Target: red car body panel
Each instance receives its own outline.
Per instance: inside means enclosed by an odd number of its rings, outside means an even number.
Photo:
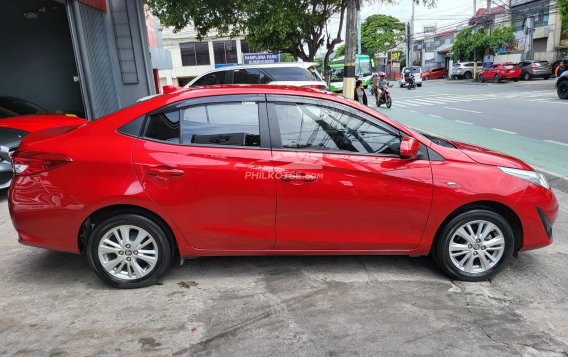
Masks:
[[[79,254],[79,231],[92,213],[112,206],[128,205],[151,211],[167,224],[175,236],[181,256],[219,255],[352,254],[401,254],[424,255],[428,253],[438,230],[448,216],[464,205],[479,202],[490,202],[508,207],[520,220],[523,232],[522,251],[551,244],[536,209],[540,208],[552,224],[556,218],[558,207],[553,192],[504,173],[496,166],[530,169],[527,165],[516,159],[471,145],[456,143],[457,149],[441,146],[365,106],[317,90],[272,86],[218,86],[183,90],[153,98],[72,130],[62,129],[33,133],[24,138],[19,150],[63,153],[73,161],[53,169],[31,176],[16,176],[9,193],[10,213],[22,243]],[[317,98],[349,106],[375,117],[413,137],[445,159],[434,161],[356,154],[306,153],[288,150],[253,149],[178,145],[142,139],[118,133],[117,129],[140,116],[167,105],[194,98],[238,94],[276,94]],[[282,174],[293,175],[287,182],[281,181]],[[248,181],[246,174],[259,176]],[[316,179],[304,181],[305,175]]]
[[[441,79],[447,77],[449,71],[445,68],[433,68],[421,73],[421,77],[423,80],[426,76],[429,79]]]

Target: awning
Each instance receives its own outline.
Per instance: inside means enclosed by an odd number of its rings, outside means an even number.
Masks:
[[[445,44],[441,46],[439,46],[436,50],[436,52],[440,54],[446,54],[450,52],[452,48],[452,44]]]

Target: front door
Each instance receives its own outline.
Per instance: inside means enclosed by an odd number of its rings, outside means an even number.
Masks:
[[[432,202],[432,175],[429,161],[425,158],[405,161],[399,157],[400,134],[398,130],[363,113],[322,100],[314,101],[274,97],[269,105],[269,111],[273,142],[273,156],[277,194],[276,231],[276,249],[293,250],[366,250],[405,251],[417,246],[428,218]]]
[[[271,249],[274,244],[274,224],[276,199],[272,171],[271,154],[266,126],[266,107],[263,96],[231,96],[225,97],[212,97],[216,101],[197,104],[191,102],[181,108],[165,109],[148,116],[143,137],[135,143],[133,159],[137,174],[146,192],[153,200],[164,208],[183,233],[184,237],[194,248],[212,250],[232,250]]]

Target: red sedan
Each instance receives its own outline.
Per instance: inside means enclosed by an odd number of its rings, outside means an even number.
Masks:
[[[448,72],[449,71],[445,68],[442,67],[438,68],[433,68],[421,73],[422,80],[439,79],[447,78]]]
[[[216,86],[192,88],[158,96],[72,130],[54,129],[29,134],[14,157],[16,176],[9,193],[9,209],[21,243],[71,253],[84,253],[97,275],[112,287],[131,288],[152,285],[164,274],[176,256],[187,257],[231,255],[395,254],[419,256],[431,254],[442,270],[452,277],[469,281],[485,280],[505,267],[514,253],[551,245],[552,226],[558,214],[558,203],[545,178],[520,160],[479,147],[420,134],[367,107],[318,90],[271,86]]]
[[[520,79],[522,72],[521,68],[517,65],[513,63],[504,63],[502,64],[494,64],[487,68],[485,68],[478,74],[479,81],[483,83],[484,81],[492,79],[495,83],[500,83],[503,79],[512,80],[516,82]]]

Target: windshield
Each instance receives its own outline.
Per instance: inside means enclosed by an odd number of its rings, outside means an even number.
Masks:
[[[343,81],[344,73],[344,69],[343,67],[340,67],[336,68],[331,68],[330,73],[330,81],[332,82],[336,82]]]
[[[407,71],[408,69],[411,73],[415,74],[413,73],[420,73],[420,67],[405,67],[403,71]]]
[[[359,61],[358,59],[356,62],[356,74],[359,76],[368,76],[372,73],[371,64],[369,60],[365,60]]]

